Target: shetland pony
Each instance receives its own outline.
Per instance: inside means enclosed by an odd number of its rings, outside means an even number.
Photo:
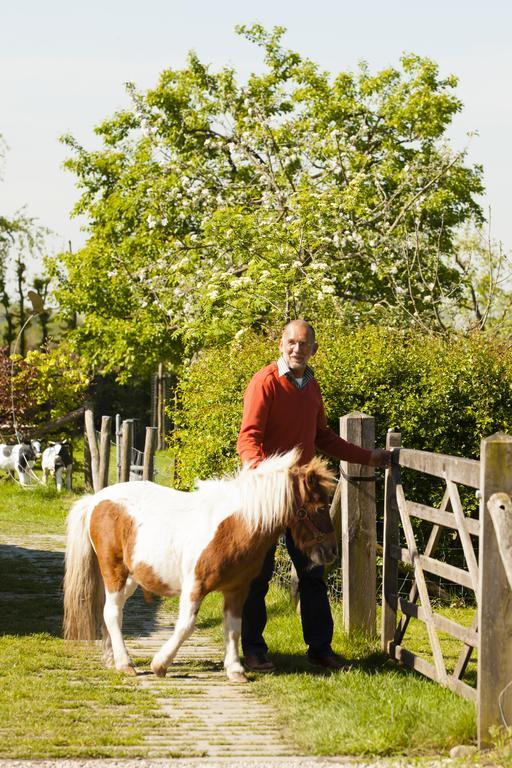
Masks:
[[[122,637],[122,615],[125,602],[140,584],[146,597],[152,594],[167,596],[181,594],[174,632],[153,657],[151,668],[155,675],[163,677],[182,643],[192,633],[201,601],[210,591],[221,591],[224,597],[225,671],[232,682],[247,682],[238,651],[242,609],[252,580],[260,572],[265,554],[285,529],[290,528],[296,545],[316,564],[326,564],[334,559],[337,551],[336,538],[329,516],[329,496],[336,481],[324,462],[317,458],[302,466],[298,464],[299,451],[295,449],[286,454],[265,459],[255,470],[245,467],[232,477],[201,482],[195,492],[182,492],[148,482],[130,482],[113,485],[77,501],[69,513],[64,586],[64,637],[70,640],[94,640],[101,625],[104,662],[129,675],[137,675]]]

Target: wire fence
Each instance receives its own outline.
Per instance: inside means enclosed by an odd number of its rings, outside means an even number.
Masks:
[[[158,452],[154,454],[154,470],[153,481],[159,484],[172,486],[174,482],[174,459],[173,455],[166,452]],[[109,473],[108,477],[109,485],[119,482],[120,472],[120,436],[114,435],[111,441],[109,464]],[[130,466],[130,480],[142,480],[144,457],[144,452],[132,447],[131,451]],[[100,433],[96,431],[97,440],[99,441]]]
[[[427,580],[427,586],[432,600],[453,606],[473,605],[475,601],[474,591],[432,575]],[[287,591],[292,591],[292,565],[283,537],[278,542],[275,559],[273,582]],[[343,598],[341,557],[338,557],[334,563],[325,569],[325,578],[330,599],[335,602],[341,602]],[[407,598],[414,584],[414,573],[408,569],[400,572],[399,587],[399,596]],[[378,601],[382,590],[382,558],[377,557],[377,597]],[[453,557],[463,557],[463,548],[451,546],[448,561]]]

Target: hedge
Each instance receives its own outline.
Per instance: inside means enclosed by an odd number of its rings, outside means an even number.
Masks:
[[[498,431],[510,432],[512,428],[512,352],[500,342],[483,334],[465,336],[453,333],[443,337],[415,332],[369,326],[352,330],[332,321],[317,328],[319,351],[311,361],[323,392],[329,423],[337,431],[339,416],[356,409],[376,417],[377,445],[384,446],[387,428],[396,427],[402,431],[402,443],[408,447],[478,458],[481,438]],[[238,466],[235,447],[242,411],[243,392],[253,373],[276,357],[279,331],[271,338],[247,331],[227,347],[215,347],[203,350],[185,369],[178,385],[178,411],[174,415],[175,427],[172,440],[176,456],[178,487],[191,488],[195,479],[221,475]]]

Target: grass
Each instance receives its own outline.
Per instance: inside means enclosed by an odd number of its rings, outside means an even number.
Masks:
[[[37,551],[23,546],[22,539],[30,535],[56,535],[64,533],[66,513],[76,495],[38,486],[25,490],[11,482],[1,482],[0,487],[0,680],[0,758],[29,758],[146,756],[145,736],[161,722],[162,716],[154,697],[133,680],[103,668],[96,649],[65,644],[61,638],[63,553]],[[17,544],[7,543],[12,536]]]
[[[312,668],[306,659],[299,618],[291,606],[287,595],[279,587],[272,587],[267,600],[269,619],[266,631],[266,639],[271,651],[269,655],[277,663],[278,672],[272,675],[253,675],[252,689],[258,697],[274,705],[278,722],[303,753],[319,755],[349,754],[356,756],[405,754],[409,756],[448,752],[453,745],[475,743],[476,723],[474,705],[427,679],[408,671],[382,654],[377,641],[361,636],[349,639],[341,630],[342,622],[340,605],[333,606],[335,627],[334,648],[353,663],[352,671],[331,674],[320,669]],[[211,630],[222,642],[221,603],[218,595],[207,598],[199,614],[198,625]],[[413,627],[409,648],[419,651],[425,645],[420,627]]]
[[[0,543],[0,757],[100,757],[145,754],[144,739],[162,720],[153,696],[134,681],[103,669],[95,653],[64,645],[60,633],[62,615],[61,588],[63,553],[46,553],[43,559],[33,557],[33,551],[22,546],[23,536],[63,534],[66,513],[76,494],[38,487],[25,491],[12,483],[0,482],[0,528],[3,537],[17,537],[16,546]],[[475,742],[475,705],[405,669],[380,654],[377,641],[362,637],[348,639],[341,630],[340,606],[334,606],[335,626],[334,648],[355,663],[352,671],[332,674],[310,667],[306,658],[299,620],[283,591],[273,586],[268,598],[269,620],[265,637],[280,671],[273,675],[252,675],[252,692],[275,707],[276,720],[305,755],[418,755],[446,753],[453,744]],[[221,646],[223,639],[220,596],[210,595],[200,611],[198,624],[213,634]],[[412,650],[428,652],[428,642],[421,622],[412,623],[407,646]],[[469,624],[474,613],[470,609],[452,608],[445,612],[462,623]],[[443,636],[443,649],[452,667],[460,646]],[[507,764],[509,738],[502,735],[500,764]],[[474,668],[469,668],[467,680],[474,679]]]
[[[70,647],[57,638],[45,633],[38,633],[24,636],[6,635],[0,637],[0,757],[6,758],[99,757],[145,754],[144,739],[151,721],[158,723],[159,714],[152,696],[132,680],[102,668],[97,654]]]

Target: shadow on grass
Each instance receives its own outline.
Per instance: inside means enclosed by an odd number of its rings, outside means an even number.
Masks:
[[[37,633],[45,633],[62,638],[64,557],[64,552],[31,549],[15,545],[0,545],[0,635],[27,635]],[[148,605],[143,599],[142,592],[138,591],[127,603],[125,610],[125,634],[148,635],[154,628],[158,601]]]
[[[321,677],[327,677],[332,676],[333,672],[320,666],[315,665],[310,662],[306,654],[300,654],[270,653],[269,656],[276,665],[276,670],[275,674],[307,673],[314,676]],[[350,671],[360,670],[370,674],[383,671],[390,659],[383,654],[375,652],[358,659],[347,659],[347,664],[350,665]],[[335,671],[334,674],[343,674],[346,672],[340,671]]]

